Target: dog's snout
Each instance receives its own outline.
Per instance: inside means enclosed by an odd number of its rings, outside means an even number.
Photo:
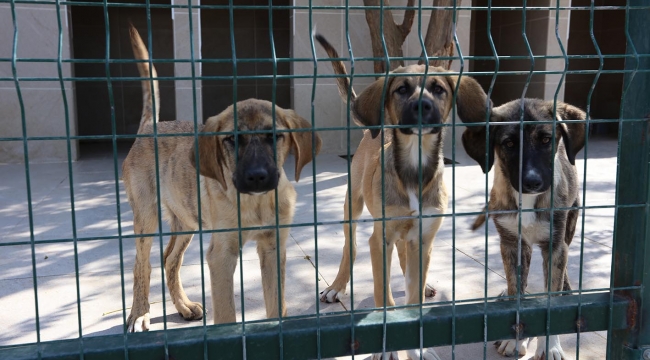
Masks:
[[[433,110],[433,104],[431,100],[427,99],[421,99],[421,101],[413,101],[411,104],[411,109],[413,113],[417,116],[421,108],[422,112],[422,116],[427,115]]]
[[[268,179],[268,172],[266,169],[259,167],[261,168],[250,169],[249,168],[245,175],[245,180],[248,185],[254,187],[258,186],[263,183]]]
[[[538,172],[534,171],[527,171],[522,180],[523,193],[537,193],[541,191],[544,183],[542,176]]]

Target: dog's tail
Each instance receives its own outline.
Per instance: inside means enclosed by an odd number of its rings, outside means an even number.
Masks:
[[[143,125],[150,123],[159,118],[160,101],[159,100],[159,90],[156,70],[154,66],[151,67],[151,78],[150,80],[149,56],[147,48],[143,42],[136,28],[130,23],[130,31],[131,43],[134,55],[137,60],[146,60],[146,62],[138,62],[137,65],[140,78],[147,78],[141,81],[142,86],[143,104],[142,114],[138,134],[141,133]],[[152,103],[155,102],[155,110]],[[151,100],[153,96],[155,99]]]
[[[346,68],[343,62],[339,60],[332,60],[331,62],[335,74],[345,76],[336,78],[339,92],[344,101],[348,101],[348,94],[350,97],[350,101],[353,103],[357,96],[353,88],[351,87]],[[330,58],[334,59],[339,58],[339,54],[331,44],[320,34],[314,32],[313,36],[325,50]]]
[[[483,212],[481,215],[480,213],[474,221],[471,227],[471,230],[474,231],[476,230],[484,224],[486,220],[486,216]],[[484,212],[487,211],[487,204],[483,209]]]

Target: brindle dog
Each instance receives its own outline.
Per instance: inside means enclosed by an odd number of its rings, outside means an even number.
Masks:
[[[488,205],[490,211],[512,210],[511,213],[491,214],[500,237],[501,252],[507,280],[507,296],[515,296],[517,291],[517,280],[516,271],[518,255],[519,215],[521,213],[521,283],[519,288],[522,294],[526,290],[533,245],[538,245],[543,255],[544,288],[548,282],[549,259],[552,263],[551,280],[551,291],[570,291],[571,287],[567,272],[568,248],[574,236],[580,203],[578,177],[575,162],[576,154],[584,147],[586,127],[585,122],[560,122],[564,120],[585,120],[586,113],[578,108],[561,102],[557,103],[555,114],[556,124],[535,122],[554,120],[554,102],[535,99],[514,100],[493,109],[489,122],[489,137],[486,137],[486,126],[468,126],[461,140],[466,151],[481,167],[485,174],[494,166],[494,181]],[[546,336],[540,336],[538,340],[536,353],[534,359],[568,359],[561,347],[558,335],[548,338],[549,353],[546,354]],[[525,355],[528,339],[518,340],[507,340],[496,343],[499,353],[508,356]],[[485,215],[477,218],[472,227],[477,230],[485,221]],[[554,210],[551,224],[551,204],[556,208],[574,208],[570,210]],[[519,123],[523,106],[523,132]],[[521,209],[528,212],[518,212],[521,194]],[[554,235],[550,238],[551,225]],[[551,186],[554,193],[551,199]],[[552,254],[549,246],[552,242]],[[500,122],[511,122],[506,125]]]

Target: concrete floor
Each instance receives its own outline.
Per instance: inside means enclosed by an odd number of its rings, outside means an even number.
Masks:
[[[135,251],[132,239],[78,241],[76,261],[73,243],[48,243],[44,240],[71,238],[75,231],[78,238],[91,238],[132,234],[132,214],[121,182],[116,186],[115,168],[119,169],[126,152],[120,151],[117,167],[110,152],[82,150],[82,159],[72,164],[72,182],[74,186],[74,227],[71,208],[70,175],[67,164],[34,164],[29,167],[35,245],[33,256],[35,261],[41,341],[77,338],[81,329],[83,337],[123,333],[123,300],[127,308],[131,305],[133,267]],[[435,242],[428,282],[439,290],[433,302],[452,300],[452,270],[457,276],[455,300],[483,298],[486,284],[488,296],[497,296],[506,286],[496,231],[491,223],[487,241],[481,231],[472,234],[468,229],[474,217],[456,216],[454,229],[451,217],[445,220]],[[350,310],[350,288],[340,304],[317,303],[318,292],[328,286],[337,274],[343,242],[341,225],[319,226],[294,227],[288,242],[286,296],[289,315],[315,314],[317,305],[322,313]],[[0,331],[0,347],[36,341],[34,284],[31,245],[11,245],[0,248],[0,325],[12,331]],[[303,177],[296,187],[299,194],[294,223],[311,223],[318,208],[318,221],[341,221],[347,178],[347,162],[338,156],[324,155],[316,159],[316,204],[313,204],[313,186],[310,164],[303,170]],[[606,288],[609,284],[613,219],[613,208],[587,210],[585,216],[582,289]],[[0,244],[29,241],[30,233],[24,165],[0,165]],[[585,205],[614,205],[617,144],[615,140],[596,139],[589,142]],[[453,188],[456,213],[481,210],[485,199],[485,178],[478,167],[460,150],[456,156],[457,166],[448,165],[444,176],[451,194]],[[253,242],[248,243],[243,252],[244,295],[240,290],[239,267],[235,277],[236,301],[239,321],[242,295],[247,320],[263,319],[265,314],[260,282],[259,263]],[[367,242],[372,226],[361,224],[358,230],[359,247],[354,272],[354,309],[373,307],[372,280]],[[199,302],[202,296],[200,250],[197,236],[186,253],[181,275],[189,298]],[[151,312],[153,330],[163,329],[160,259],[160,241],[152,253]],[[580,338],[580,359],[603,359],[607,333],[585,333]],[[570,250],[569,271],[574,287],[578,287],[580,276],[581,220]],[[535,251],[529,279],[529,292],[542,291],[541,255]],[[455,346],[455,359],[483,358],[483,343]],[[391,282],[397,304],[404,303],[404,283],[398,263],[393,261]],[[199,326],[202,322],[186,322],[176,312],[166,295],[167,323],[168,328]],[[564,349],[575,358],[577,343],[575,335],[561,336]],[[452,359],[452,347],[437,348],[442,359]],[[487,344],[487,359],[500,359],[493,345]],[[582,152],[576,161],[581,178],[585,175]],[[78,321],[77,291],[81,300],[81,328]],[[536,341],[531,341],[526,359],[534,354]],[[293,162],[290,158],[285,167],[291,179]],[[207,304],[211,303],[209,289],[205,294]],[[206,238],[202,241],[205,250],[210,240]],[[79,272],[78,289],[75,274],[76,267]],[[119,207],[115,192],[119,190]],[[121,297],[123,281],[125,298]]]

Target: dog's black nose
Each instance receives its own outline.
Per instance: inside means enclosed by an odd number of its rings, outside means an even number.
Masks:
[[[413,101],[411,104],[411,109],[414,115],[417,116],[419,112],[420,106],[421,104],[422,111],[422,115],[423,117],[429,114],[430,114],[433,109],[433,104],[431,100],[423,98],[421,101]]]
[[[261,167],[256,168],[248,169],[245,174],[245,182],[247,186],[252,189],[260,188],[264,184],[266,183],[269,178],[268,172],[265,168]]]
[[[543,188],[544,182],[541,176],[538,172],[532,171],[528,171],[522,179],[522,186],[525,193],[536,193],[541,192],[542,188]]]

